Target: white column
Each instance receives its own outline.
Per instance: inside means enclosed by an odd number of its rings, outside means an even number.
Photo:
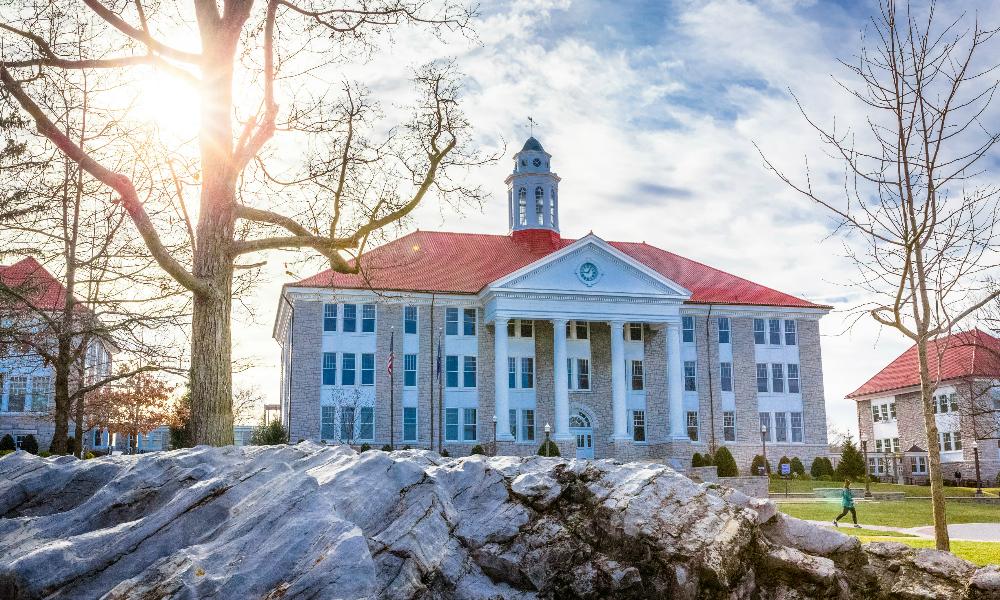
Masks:
[[[625,440],[630,439],[627,432],[626,380],[625,371],[624,334],[624,321],[611,321],[611,375],[613,422],[613,431],[612,440]]]
[[[495,371],[494,375],[495,391],[495,413],[497,420],[497,441],[511,441],[515,438],[510,434],[508,391],[508,318],[496,317],[495,322],[494,351]]]
[[[680,323],[667,323],[666,346],[667,369],[668,373],[667,390],[669,409],[670,437],[679,440],[688,440],[683,405],[683,364],[681,352]]]
[[[555,431],[553,439],[562,440],[572,439],[569,429],[569,410],[566,335],[567,320],[563,319],[553,319],[553,341],[554,379]]]

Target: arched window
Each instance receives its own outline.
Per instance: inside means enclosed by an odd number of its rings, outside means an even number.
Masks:
[[[556,188],[553,187],[550,192],[550,222],[551,226],[556,227],[558,226],[557,219],[557,214],[556,205],[557,199],[556,192]]]
[[[569,426],[572,428],[591,428],[591,423],[589,417],[581,411],[570,417],[569,422]]]
[[[539,186],[540,187],[536,187],[535,193],[536,207],[536,216],[538,225],[543,225],[544,205],[544,192],[543,188]]]
[[[526,201],[526,188],[520,188],[518,198],[518,220],[519,224],[523,226],[527,225],[527,216],[526,212],[527,208]]]

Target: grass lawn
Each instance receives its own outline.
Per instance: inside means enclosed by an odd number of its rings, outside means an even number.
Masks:
[[[950,544],[951,552],[957,556],[980,566],[991,564],[1000,564],[1000,543],[994,542],[952,541]],[[911,537],[894,537],[858,535],[859,540],[863,543],[893,541],[902,543],[915,548],[935,548],[934,540]],[[844,532],[853,534],[852,530]]]
[[[853,524],[849,522],[849,515],[847,524],[842,521],[842,525],[839,529],[835,528],[831,525],[829,529],[840,531],[858,537],[917,537],[917,536],[902,532],[878,530],[862,528],[854,528]]]
[[[870,486],[871,492],[903,492],[907,496],[930,497],[930,486],[908,485],[903,485],[888,483],[879,483],[871,482]],[[787,483],[789,493],[811,493],[814,488],[839,488],[843,485],[843,481],[825,481],[789,479]],[[973,496],[976,488],[962,487],[945,487],[945,495],[954,497],[963,496]],[[769,492],[777,494],[784,494],[786,481],[773,479],[770,481]],[[984,494],[996,496],[1000,493],[1000,488],[984,488]],[[861,488],[865,483],[861,482],[852,482],[852,488]]]
[[[926,500],[904,500],[902,501],[856,501],[856,507],[859,524],[892,526],[909,528],[933,524],[930,502]],[[839,498],[834,498],[827,501],[793,502],[779,502],[780,510],[791,516],[803,519],[822,521],[832,521],[841,511]],[[946,504],[948,523],[997,522],[1000,511],[996,505],[952,502]]]

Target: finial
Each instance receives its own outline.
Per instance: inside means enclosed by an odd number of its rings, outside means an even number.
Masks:
[[[527,120],[528,120],[530,136],[534,137],[533,136],[533,127],[539,124],[530,116],[529,115]]]

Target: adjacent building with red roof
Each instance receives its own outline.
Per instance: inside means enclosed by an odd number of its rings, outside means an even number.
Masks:
[[[1000,466],[1000,340],[979,328],[940,337],[929,342],[930,376],[936,383],[933,408],[944,477],[970,481],[976,479],[977,453],[979,465],[979,478],[985,481],[994,481]],[[927,480],[927,438],[920,392],[920,379],[917,348],[914,344],[847,397],[857,402],[859,426],[868,454],[869,468],[872,474],[896,480]]]
[[[514,168],[507,180],[507,235],[416,231],[367,252],[354,263],[355,273],[322,272],[283,287],[273,334],[282,347],[281,413],[295,440],[421,446],[467,454],[477,445],[515,454],[534,454],[548,429],[563,453],[581,457],[654,458],[688,465],[692,454],[727,445],[745,468],[766,442],[770,456],[799,456],[804,462],[826,452],[826,424],[818,321],[831,307],[793,296],[645,243],[605,240],[593,233],[574,239],[560,235],[558,177],[551,169],[551,156],[533,136],[514,157]]]

